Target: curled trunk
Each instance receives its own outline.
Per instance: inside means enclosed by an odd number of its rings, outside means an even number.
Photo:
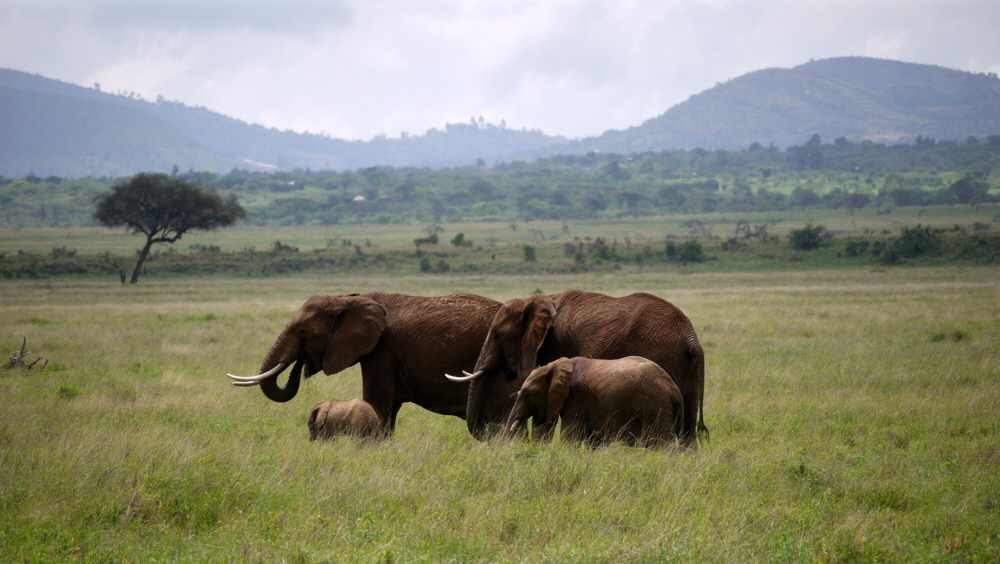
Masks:
[[[280,373],[261,381],[259,385],[266,397],[276,402],[286,402],[294,398],[298,391],[303,364],[303,360],[295,363],[284,388],[278,384],[278,378]]]
[[[277,402],[286,402],[294,398],[297,393],[300,383],[303,361],[296,361],[285,386],[281,387],[278,383],[280,372],[272,377],[262,380],[259,384],[262,391],[270,400]],[[261,366],[261,375],[282,362],[291,363],[297,355],[298,343],[294,340],[283,334],[278,339],[268,352]]]

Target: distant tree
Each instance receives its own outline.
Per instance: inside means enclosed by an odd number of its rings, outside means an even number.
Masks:
[[[605,168],[608,174],[612,179],[619,180],[628,180],[631,176],[626,170],[622,169],[617,159],[609,161]]]
[[[821,149],[821,139],[818,133],[814,133],[804,147],[795,148],[792,158],[797,170],[810,169],[817,170],[823,168],[824,162],[824,158]]]
[[[524,245],[523,250],[524,257],[524,261],[529,262],[536,262],[537,258],[536,251],[534,247],[529,245]]]
[[[821,199],[815,191],[800,186],[793,189],[791,196],[791,201],[793,206],[807,207],[817,204]]]
[[[109,192],[99,193],[94,198],[96,209],[93,217],[105,226],[112,228],[123,226],[132,234],[143,233],[147,238],[130,280],[131,285],[137,283],[140,271],[154,243],[172,243],[180,239],[187,231],[209,231],[232,225],[237,219],[246,217],[246,213],[232,194],[225,198],[191,183],[164,174],[140,173],[128,181],[113,186]]]
[[[961,203],[965,204],[970,203],[977,203],[988,199],[989,184],[979,181],[967,176],[951,184],[947,190]]]
[[[468,247],[472,245],[472,241],[465,238],[465,234],[462,232],[458,232],[451,241],[451,244],[457,247]]]

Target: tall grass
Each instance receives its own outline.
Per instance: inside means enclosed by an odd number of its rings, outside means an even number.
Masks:
[[[36,562],[407,562],[411,561],[644,562],[995,562],[1000,556],[1000,276],[1000,268],[842,270],[777,273],[652,274],[515,277],[304,277],[257,280],[175,278],[122,288],[116,281],[0,282],[0,345],[15,351],[26,336],[29,349],[50,360],[44,371],[0,370],[0,560]],[[560,443],[538,446],[521,442],[482,444],[469,437],[463,421],[405,405],[393,439],[368,447],[349,441],[309,442],[305,422],[310,408],[320,401],[361,396],[358,367],[333,376],[316,375],[288,404],[271,403],[256,390],[231,387],[224,373],[254,371],[278,330],[309,295],[378,289],[426,295],[471,291],[501,299],[571,287],[619,294],[648,290],[676,303],[695,321],[707,358],[706,420],[713,438],[696,452],[677,455],[618,446],[593,451]]]

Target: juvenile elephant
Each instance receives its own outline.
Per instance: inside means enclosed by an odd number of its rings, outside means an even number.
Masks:
[[[527,418],[532,417],[536,428],[553,424],[561,415],[562,425],[561,435],[564,441],[583,442],[596,446],[618,440],[634,446],[663,447],[675,444],[680,430],[684,407],[680,391],[673,379],[657,364],[644,358],[631,356],[620,359],[610,360],[582,358],[561,358],[532,371],[518,393],[506,426],[512,434]]]
[[[467,425],[472,435],[482,440],[488,436],[486,408],[504,386],[502,382],[526,377],[537,366],[564,357],[584,357],[602,359],[615,359],[633,355],[650,359],[672,375],[682,394],[684,406],[681,440],[686,446],[697,447],[697,432],[709,433],[704,423],[702,408],[704,391],[704,353],[690,320],[675,306],[658,297],[645,293],[638,293],[619,298],[578,290],[569,290],[551,295],[541,295],[507,301],[498,309],[476,362],[474,373],[450,378],[456,381],[471,381],[466,417]],[[506,378],[496,378],[501,372]]]
[[[311,297],[285,326],[266,355],[256,376],[229,376],[240,386],[258,386],[270,400],[286,402],[296,395],[303,374],[308,377],[321,370],[327,374],[335,374],[356,363],[361,363],[363,398],[375,410],[386,436],[392,436],[398,411],[403,403],[412,402],[435,413],[465,417],[469,384],[449,382],[443,375],[473,368],[480,348],[500,303],[477,295],[461,294],[439,297],[421,297],[379,292]],[[503,424],[514,401],[508,396],[519,388],[520,382],[504,383],[501,393],[484,401],[483,420]],[[278,382],[278,377],[288,366],[294,366],[284,388]]]
[[[360,439],[377,439],[381,433],[381,425],[378,417],[371,405],[359,398],[347,401],[332,400],[320,403],[311,411],[308,422],[308,426],[310,433],[310,440],[331,438],[340,435],[345,435]]]

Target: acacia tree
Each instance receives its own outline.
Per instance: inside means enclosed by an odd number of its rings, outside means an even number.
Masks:
[[[180,239],[184,233],[194,230],[207,231],[231,225],[238,219],[247,216],[245,211],[237,202],[234,194],[224,198],[189,182],[159,173],[139,173],[126,182],[113,186],[110,191],[95,195],[96,210],[93,217],[104,225],[112,228],[124,226],[132,234],[144,233],[147,238],[130,281],[131,285],[137,283],[140,270],[154,243],[172,243]]]

